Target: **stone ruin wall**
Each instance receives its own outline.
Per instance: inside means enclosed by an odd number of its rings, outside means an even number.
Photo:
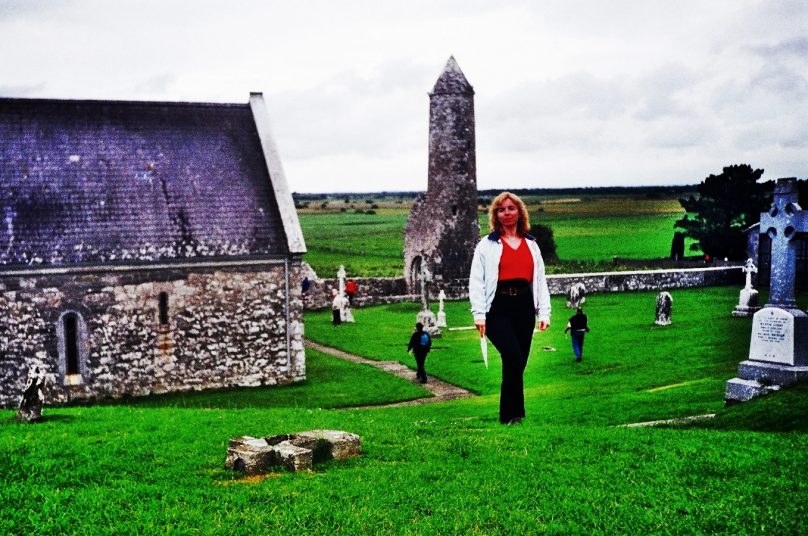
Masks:
[[[40,275],[0,278],[0,375],[0,407],[15,407],[21,395],[30,365],[38,364],[47,370],[46,400],[48,404],[213,388],[283,384],[305,380],[305,357],[302,340],[303,326],[299,263],[290,263],[289,349],[287,353],[286,271],[283,263],[251,269],[218,269],[164,270],[78,275]],[[83,384],[66,387],[64,359],[60,357],[61,314],[70,311],[79,313],[83,335],[80,339],[83,357],[80,368]],[[157,302],[162,291],[168,294],[168,325],[160,325]]]

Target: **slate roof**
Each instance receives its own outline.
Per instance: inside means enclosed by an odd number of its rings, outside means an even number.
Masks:
[[[17,99],[0,99],[0,265],[60,265],[160,261],[178,259],[252,257],[288,253],[289,249],[250,104],[213,104]]]

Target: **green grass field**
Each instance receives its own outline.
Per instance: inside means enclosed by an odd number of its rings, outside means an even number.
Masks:
[[[526,374],[527,419],[521,427],[500,426],[497,421],[499,370],[494,350],[491,369],[484,369],[472,331],[445,331],[427,360],[427,373],[477,391],[480,396],[451,402],[398,408],[332,409],[419,397],[421,388],[373,369],[308,351],[309,381],[288,387],[177,395],[91,407],[47,408],[44,422],[34,425],[15,424],[12,411],[0,411],[0,534],[465,534],[801,534],[808,509],[804,455],[808,425],[808,387],[792,389],[730,409],[723,406],[724,384],[747,353],[751,320],[728,316],[737,299],[737,288],[674,291],[673,324],[665,328],[653,325],[655,292],[594,295],[586,299],[592,330],[586,340],[584,364],[575,364],[563,328],[569,312],[555,299],[551,331],[537,334]],[[363,436],[363,456],[317,467],[313,472],[276,474],[265,478],[240,478],[222,469],[228,438],[245,434],[260,436],[317,428],[345,429]],[[355,310],[356,324],[332,327],[325,313],[306,314],[306,336],[368,357],[414,363],[404,350],[417,308],[412,303]],[[702,423],[656,428],[623,428],[621,424],[715,412],[720,416]],[[450,327],[470,324],[467,303],[449,302],[446,309]]]
[[[578,271],[582,266],[588,270],[610,270],[613,256],[631,259],[649,259],[669,256],[674,222],[685,213],[676,199],[657,199],[602,196],[589,198],[526,199],[533,223],[551,225],[561,261],[579,261],[550,268],[551,273]],[[409,211],[409,205],[387,204],[376,210],[376,214],[358,214],[350,211],[340,212],[336,202],[333,208],[300,210],[300,220],[308,250],[304,258],[321,277],[334,277],[341,263],[345,265],[347,273],[356,276],[397,276],[403,273],[403,233]],[[487,214],[480,214],[481,232],[487,233]],[[686,250],[687,255],[699,253]]]

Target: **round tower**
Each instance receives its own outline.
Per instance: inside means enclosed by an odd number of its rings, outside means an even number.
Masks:
[[[412,293],[420,292],[420,272],[424,263],[432,275],[431,291],[444,289],[448,295],[456,297],[467,292],[467,284],[474,248],[480,237],[477,208],[476,157],[475,141],[474,90],[465,77],[454,58],[450,56],[430,95],[428,190],[418,196],[410,213],[405,230],[404,259],[405,278]]]

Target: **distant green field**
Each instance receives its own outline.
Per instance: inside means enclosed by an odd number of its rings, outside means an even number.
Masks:
[[[543,223],[552,227],[560,260],[609,261],[615,256],[630,259],[649,259],[669,256],[675,221],[684,216],[684,211],[675,199],[660,200],[604,197],[596,199],[566,199],[538,205],[544,211],[538,212],[530,206],[533,223]],[[686,251],[687,256],[694,253]]]
[[[603,196],[594,198],[527,199],[532,222],[550,225],[553,229],[561,261],[581,261],[598,264],[598,269],[610,269],[609,264],[614,256],[630,259],[649,259],[669,256],[674,222],[685,213],[676,199],[656,199]],[[401,276],[403,263],[403,234],[409,211],[409,204],[387,205],[377,209],[375,214],[358,214],[351,211],[340,212],[338,203],[334,208],[300,210],[299,215],[308,250],[305,259],[321,277],[335,276],[340,264],[344,264],[349,274],[359,276]],[[488,232],[487,215],[480,214],[481,233]],[[563,265],[550,270],[556,272],[576,270]]]
[[[314,269],[320,277],[334,277],[340,265],[344,265],[349,274],[357,276],[395,276],[403,274],[403,231],[407,220],[408,210],[402,209],[382,209],[373,215],[348,213],[310,212],[301,211],[299,216],[308,251],[304,258]]]

